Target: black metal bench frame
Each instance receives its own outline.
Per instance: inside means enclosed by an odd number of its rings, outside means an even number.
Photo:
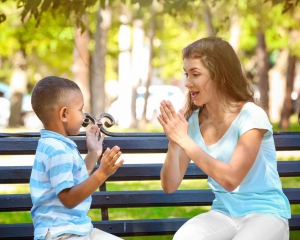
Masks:
[[[93,194],[92,209],[101,209],[102,217],[102,221],[93,221],[94,226],[103,230],[119,236],[132,236],[165,235],[174,234],[179,227],[188,219],[184,218],[152,219],[125,220],[109,220],[108,210],[110,208],[158,207],[163,207],[170,206],[174,207],[183,206],[206,206],[211,205],[214,197],[212,191],[207,189],[191,190],[179,190],[171,194],[167,194],[162,190],[115,191],[106,191],[106,182],[100,187],[100,191]],[[164,153],[167,151],[168,141],[164,133],[112,133],[108,132],[102,128],[101,131],[108,135],[104,141],[104,148],[118,145],[121,149],[123,153]],[[26,133],[10,134],[0,133],[0,155],[30,155],[35,153],[39,137],[39,133]],[[159,180],[159,174],[162,164],[144,164],[125,164],[113,175],[107,179],[107,182],[112,181],[128,181]],[[0,212],[30,211],[32,204],[29,194],[5,194],[0,196]],[[31,171],[31,166],[20,166],[0,167],[0,184],[7,184],[28,183]],[[15,224],[4,224],[0,225],[0,239],[33,239],[33,227],[31,223],[22,224],[17,223]],[[277,151],[291,151],[300,150],[300,133],[296,132],[275,132],[273,136],[274,138]],[[278,171],[281,177],[300,177],[300,160],[294,161],[278,161]],[[207,177],[195,164],[191,163],[185,175],[184,179],[204,179]],[[283,189],[291,204],[300,204],[300,187],[295,185],[295,188]],[[82,154],[86,153],[85,133],[81,132],[77,137],[69,137],[76,142],[79,150]],[[290,231],[300,230],[300,214],[293,214],[289,221]]]

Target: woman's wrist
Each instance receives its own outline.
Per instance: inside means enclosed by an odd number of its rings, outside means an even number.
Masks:
[[[190,146],[191,146],[193,141],[188,135],[184,138],[180,138],[177,143],[177,145],[183,149],[184,150]]]

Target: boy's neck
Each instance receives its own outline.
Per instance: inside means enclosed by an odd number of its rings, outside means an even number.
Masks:
[[[47,130],[55,132],[60,134],[66,137],[68,137],[68,135],[65,130],[62,123],[56,123],[58,122],[54,120],[47,124],[44,124],[44,129]]]

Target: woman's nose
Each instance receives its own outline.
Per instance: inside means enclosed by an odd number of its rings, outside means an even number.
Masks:
[[[188,78],[185,83],[185,87],[187,87],[188,88],[193,86],[193,83],[189,81],[188,82]]]

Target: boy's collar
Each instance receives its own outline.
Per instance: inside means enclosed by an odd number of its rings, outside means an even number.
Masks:
[[[42,129],[40,131],[41,138],[54,138],[70,144],[77,148],[77,144],[76,146],[75,142],[68,138],[64,136],[63,135],[53,131]]]

